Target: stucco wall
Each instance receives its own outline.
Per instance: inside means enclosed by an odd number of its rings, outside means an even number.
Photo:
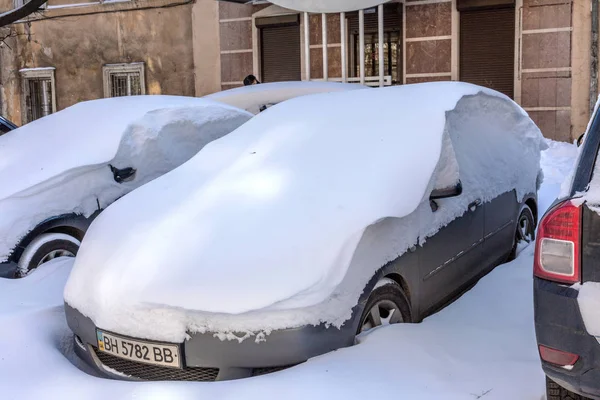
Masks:
[[[20,35],[16,39],[16,46],[11,46],[12,50],[4,48],[2,53],[4,72],[2,77],[4,90],[8,94],[5,99],[8,118],[21,123],[20,106],[20,77],[17,71],[22,68],[55,67],[57,111],[81,101],[103,97],[102,65],[113,63],[145,62],[146,94],[195,95],[192,42],[191,3],[174,7],[111,12],[83,15],[74,15],[34,21],[29,24],[17,24],[16,29]],[[12,61],[8,67],[7,57]]]

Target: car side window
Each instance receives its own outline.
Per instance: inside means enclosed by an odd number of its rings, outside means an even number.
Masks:
[[[2,122],[0,122],[0,134],[3,134],[8,132],[14,129],[12,129],[12,128]]]
[[[439,161],[433,176],[434,181],[433,190],[435,191],[444,190],[455,187],[459,184],[460,180],[459,166],[451,139],[449,135],[445,133],[442,140],[442,147]]]

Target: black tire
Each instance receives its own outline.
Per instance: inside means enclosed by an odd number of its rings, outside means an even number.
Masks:
[[[357,335],[361,333],[365,324],[370,317],[371,311],[378,303],[381,304],[385,303],[395,305],[395,310],[399,311],[402,321],[392,322],[390,323],[401,323],[412,322],[412,319],[409,302],[401,287],[397,283],[390,279],[385,278],[379,282],[377,287],[372,291],[365,305],[357,329]],[[381,319],[390,316],[388,315],[383,315],[383,311],[381,314]],[[373,325],[370,329],[379,325]]]
[[[586,397],[584,397],[569,391],[550,379],[550,378],[546,377],[546,394],[547,400],[591,400]]]
[[[18,266],[17,277],[21,277],[25,276],[42,264],[56,257],[67,256],[76,256],[80,245],[79,240],[71,236],[60,233],[46,233],[37,237],[26,247],[19,261]]]
[[[529,206],[523,205],[520,212],[519,216],[517,220],[517,225],[515,231],[513,247],[507,261],[511,261],[515,259],[517,255],[518,243],[524,240],[528,242],[533,242],[535,239],[535,231],[536,223],[534,218],[533,213]],[[526,221],[528,229],[527,228],[528,234],[523,233],[522,224],[521,226],[522,221]]]

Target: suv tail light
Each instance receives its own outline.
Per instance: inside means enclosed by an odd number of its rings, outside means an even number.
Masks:
[[[534,276],[552,281],[572,284],[580,281],[580,229],[581,209],[568,200],[554,207],[540,222],[536,243],[534,265]]]
[[[572,369],[572,368],[579,358],[579,355],[551,348],[543,345],[539,345],[539,351],[541,359],[549,363],[568,369]]]

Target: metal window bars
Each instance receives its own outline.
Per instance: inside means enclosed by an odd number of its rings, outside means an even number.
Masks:
[[[26,91],[26,96],[25,103],[26,101],[27,123],[48,115],[52,113],[52,97],[53,99],[51,79],[49,78],[28,78],[25,83]]]

